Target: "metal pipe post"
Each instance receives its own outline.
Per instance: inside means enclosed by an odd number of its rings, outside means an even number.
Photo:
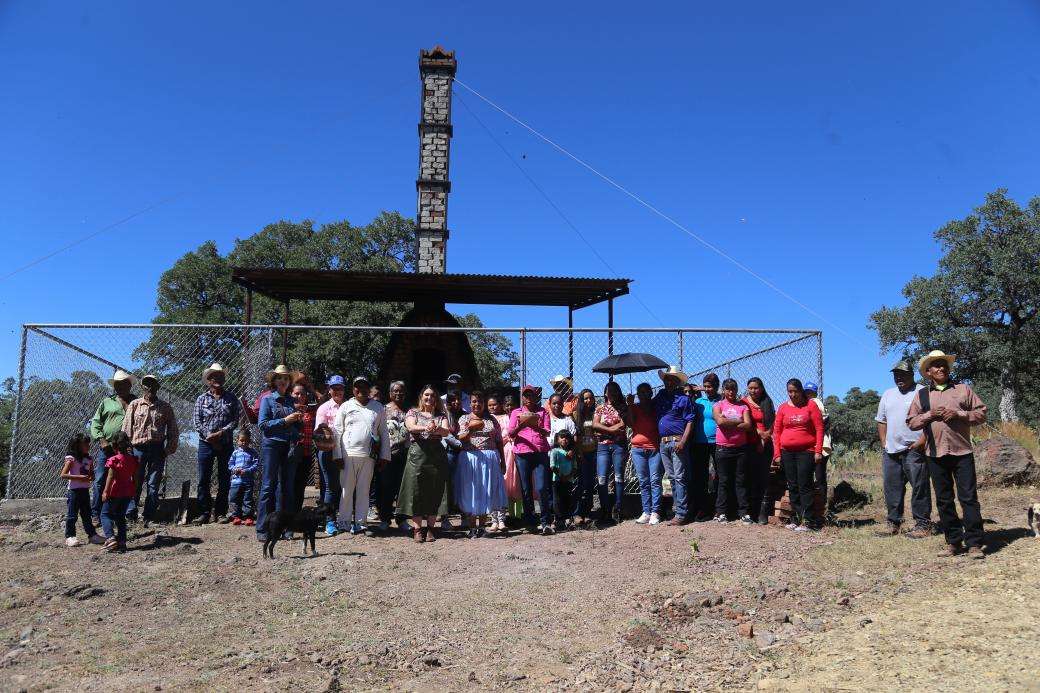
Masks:
[[[573,327],[573,307],[568,306],[568,362],[569,366],[568,371],[568,375],[573,382],[574,372],[574,350]]]
[[[520,388],[523,388],[527,381],[526,346],[526,331],[522,330],[520,332],[520,346],[521,350],[520,359]]]
[[[285,301],[283,305],[284,309],[283,314],[282,355],[281,363],[286,366],[287,356],[288,327],[290,315],[289,314],[289,302]]]
[[[613,311],[613,299],[608,299],[608,355],[613,355],[614,340],[613,333],[613,324],[614,320]]]
[[[680,371],[684,371],[684,336],[681,330],[678,333],[678,366]]]

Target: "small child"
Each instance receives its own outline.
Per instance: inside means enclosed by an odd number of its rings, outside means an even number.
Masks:
[[[123,553],[126,549],[126,510],[136,491],[136,476],[138,472],[138,459],[133,455],[129,437],[124,431],[118,431],[111,440],[112,446],[117,452],[106,460],[107,477],[102,496],[101,520],[106,539],[103,549]]]
[[[550,468],[553,474],[553,486],[556,518],[558,523],[564,518],[566,529],[572,528],[574,506],[572,500],[572,492],[575,467],[575,444],[574,437],[570,430],[564,429],[557,432],[554,441],[554,446],[550,452]]]
[[[66,457],[59,477],[68,481],[65,544],[70,547],[78,546],[82,543],[76,537],[76,517],[79,516],[91,544],[104,544],[104,539],[98,535],[91,519],[89,489],[93,480],[94,468],[94,460],[89,456],[90,437],[82,433],[73,436],[68,445]]]
[[[233,525],[240,525],[253,526],[255,522],[253,516],[253,489],[254,475],[258,465],[258,458],[256,452],[250,447],[251,437],[249,429],[242,429],[239,433],[237,439],[237,446],[229,460],[229,469],[231,474],[230,491],[231,521]]]

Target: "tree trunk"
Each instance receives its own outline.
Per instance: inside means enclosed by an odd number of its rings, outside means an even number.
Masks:
[[[1006,422],[1016,422],[1020,421],[1017,409],[1017,401],[1018,399],[1014,383],[1014,376],[1009,368],[1005,368],[1001,373],[1001,394],[999,406],[999,413],[1001,421]]]

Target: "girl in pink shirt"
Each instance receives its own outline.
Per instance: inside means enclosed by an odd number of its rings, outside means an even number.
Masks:
[[[752,524],[750,513],[750,488],[751,478],[747,465],[747,437],[753,426],[750,410],[747,404],[738,399],[738,385],[734,379],[728,378],[722,382],[723,399],[712,406],[713,417],[717,426],[715,462],[718,481],[715,522],[726,523],[735,502],[740,521],[747,526]]]
[[[73,436],[68,445],[67,452],[61,472],[60,478],[68,481],[65,544],[70,547],[82,544],[76,537],[76,516],[80,517],[90,543],[95,544],[104,544],[104,539],[99,536],[91,520],[89,489],[94,477],[94,460],[89,456],[90,436],[80,433]]]

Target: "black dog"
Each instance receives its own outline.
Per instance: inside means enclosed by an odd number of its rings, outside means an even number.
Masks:
[[[309,541],[312,555],[317,555],[315,544],[315,536],[318,528],[323,525],[329,509],[324,504],[316,507],[304,507],[297,513],[292,513],[285,511],[276,511],[267,516],[265,523],[265,528],[266,539],[263,546],[263,557],[273,559],[275,545],[286,531],[293,533],[297,532],[302,533],[304,555]]]

